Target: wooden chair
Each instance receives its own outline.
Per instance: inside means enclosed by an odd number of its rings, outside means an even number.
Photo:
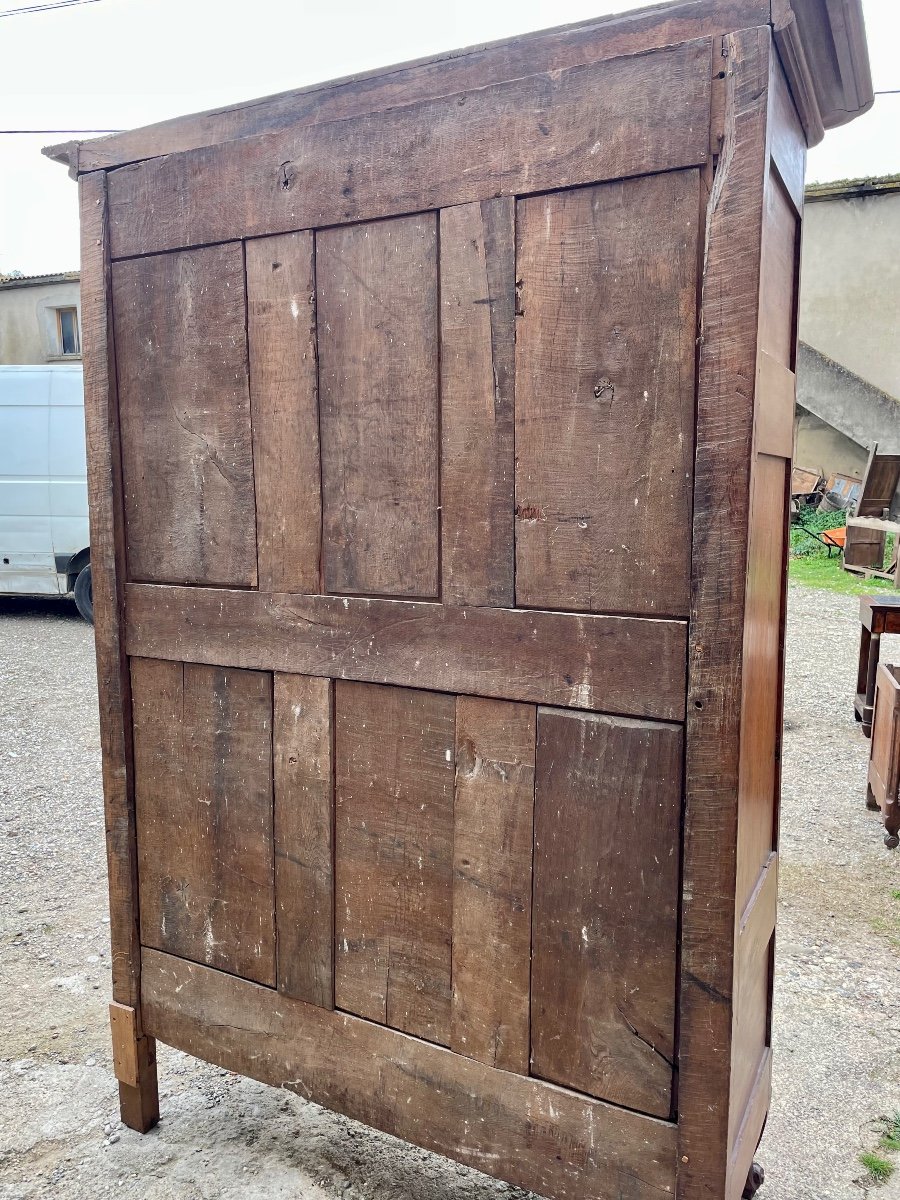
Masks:
[[[867,791],[867,804],[869,808],[881,811],[886,831],[884,840],[887,847],[894,849],[900,842],[900,800],[897,789],[900,784],[900,667],[882,663],[878,668],[876,680],[875,708],[870,748]]]

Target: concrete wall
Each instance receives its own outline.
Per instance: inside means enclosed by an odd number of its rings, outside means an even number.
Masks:
[[[81,323],[80,302],[80,283],[76,280],[53,283],[32,284],[27,281],[0,286],[0,365],[22,365],[61,361],[79,361],[81,357],[61,356],[58,341],[56,309],[75,306],[78,310],[79,328]]]
[[[862,478],[868,457],[866,450],[813,414],[798,406],[795,433],[794,465],[816,471],[826,476],[834,472]]]
[[[802,340],[883,391],[900,399],[900,191],[807,201],[804,212],[802,273],[799,309],[799,335]]]

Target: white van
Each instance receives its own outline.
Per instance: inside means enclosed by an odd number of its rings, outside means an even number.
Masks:
[[[73,593],[79,611],[89,622],[93,620],[87,498],[82,368],[78,364],[41,366],[0,366],[0,593],[15,594],[65,595]]]

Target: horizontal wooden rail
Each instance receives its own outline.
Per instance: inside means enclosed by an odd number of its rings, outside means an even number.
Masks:
[[[505,195],[517,195],[703,164],[708,160],[711,40],[704,38],[649,52],[493,84],[466,93],[411,103],[382,112],[311,126],[307,125],[142,162],[112,171],[108,179],[112,257],[127,257],[189,246],[410,213]]]
[[[684,718],[686,622],[673,620],[477,607],[451,607],[429,602],[270,593],[132,583],[126,589],[126,647],[128,655],[400,685],[672,721]]]
[[[442,1153],[518,1185],[564,1200],[590,1195],[598,1200],[660,1200],[674,1194],[676,1126],[571,1092],[551,1084],[498,1069],[360,1018],[306,1004],[268,988],[146,948],[143,957],[142,992],[145,1027],[159,1040],[225,1068],[280,1087],[437,1153]]]

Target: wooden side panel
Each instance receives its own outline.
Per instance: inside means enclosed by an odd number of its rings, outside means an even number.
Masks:
[[[145,161],[111,173],[110,212],[113,256],[121,257],[236,238],[365,221],[487,199],[703,164],[708,158],[711,42],[704,38],[640,54],[534,75],[529,67],[509,82],[490,83],[472,92],[399,105],[384,112],[293,129]]]
[[[766,188],[765,232],[763,239],[758,348],[792,370],[795,364],[796,328],[794,301],[799,259],[799,219],[790,196],[777,174],[771,170]]]
[[[274,727],[273,731],[275,872],[277,947],[277,980],[279,990],[306,1002],[333,1008],[333,913],[334,909],[333,852],[332,685],[330,680],[278,673],[274,680]]]
[[[247,305],[258,555],[259,587],[265,590],[314,593],[319,591],[321,515],[313,233],[304,231],[246,242]]]
[[[447,603],[511,607],[514,603],[514,474],[515,202],[512,196],[444,209],[440,216],[442,467],[441,487],[443,600]]]
[[[128,575],[132,580],[255,587],[257,580],[255,509],[245,319],[244,261],[241,244],[235,243],[115,264],[112,274],[117,352]]]
[[[414,680],[418,687],[671,720],[683,720],[686,630],[683,622],[444,605],[348,597],[309,597],[218,589],[189,589],[131,585],[127,590],[127,648],[131,654],[404,685]]]
[[[730,1121],[731,1162],[740,1154],[738,1143],[742,1128],[748,1138],[759,1137],[761,1124],[754,1130],[746,1125],[759,1074],[769,1054],[769,1018],[774,949],[773,938],[776,916],[777,880],[777,855],[772,853],[762,872],[754,894],[742,916],[737,934],[735,954],[736,962],[734,1004],[736,1036],[733,1043],[732,1090]],[[730,1194],[739,1197],[744,1183],[731,1171]],[[763,1118],[765,1110],[753,1116]]]
[[[327,230],[316,235],[324,523],[324,579],[326,591],[431,597],[438,595],[439,529],[439,461],[437,259],[437,222],[434,212],[395,220]]]
[[[641,1111],[668,1117],[672,1096],[674,1046],[682,733],[679,727],[538,709],[536,776],[532,1002],[532,1074]]]
[[[719,1200],[725,1193],[729,1143],[729,1090],[732,1035],[739,751],[748,516],[754,412],[750,384],[756,374],[760,251],[766,172],[766,123],[772,35],[764,28],[732,34],[724,40],[725,138],[715,177],[709,176],[697,404],[697,450],[694,473],[692,599],[688,660],[689,676],[686,733],[684,848],[680,966],[677,1195],[680,1200]]]
[[[782,681],[779,668],[783,633],[782,591],[786,552],[789,461],[781,457],[759,454],[754,465],[751,496],[744,648],[743,719],[741,735],[740,806],[738,829],[737,909],[742,911],[756,885],[759,875],[775,845],[777,809],[777,756],[780,750]]]
[[[684,536],[692,485],[697,247],[698,173],[689,170],[533,197],[518,203],[517,260],[519,316],[516,346],[516,592],[518,604],[546,608],[685,616],[689,607],[690,540]]]
[[[448,1044],[450,1027],[452,899],[454,737],[455,703],[451,696],[405,688],[391,688],[339,681],[335,686],[335,941],[335,1006],[433,1042]]]
[[[133,658],[131,668],[134,715],[135,775],[142,943],[269,985],[275,984],[274,881],[272,811],[272,682],[269,674]]]
[[[495,1067],[528,1075],[529,1054],[531,926],[535,730],[535,710],[533,706],[459,696],[456,713],[456,789],[454,810],[452,992],[451,1049]]]
[[[770,1020],[774,942],[782,723],[783,651],[792,442],[786,430],[794,408],[800,221],[796,195],[805,164],[805,141],[794,109],[785,99],[781,67],[773,50],[769,59],[765,178],[758,307],[757,373],[747,539],[748,547],[745,585],[738,814],[735,887],[733,1009],[726,1200],[738,1200],[765,1120],[770,1088]]]
[[[290,1090],[355,1119],[519,1185],[562,1200],[656,1200],[672,1194],[676,1126],[484,1064],[355,1017],[310,1006],[246,982],[151,950],[146,952],[142,991],[149,1030],[162,1040],[223,1067]]]
[[[900,683],[895,673],[898,669],[882,662],[877,668],[874,712],[870,744],[870,759],[868,771],[868,785],[877,804],[881,808],[896,795],[900,762],[895,744],[898,719],[900,715]]]

